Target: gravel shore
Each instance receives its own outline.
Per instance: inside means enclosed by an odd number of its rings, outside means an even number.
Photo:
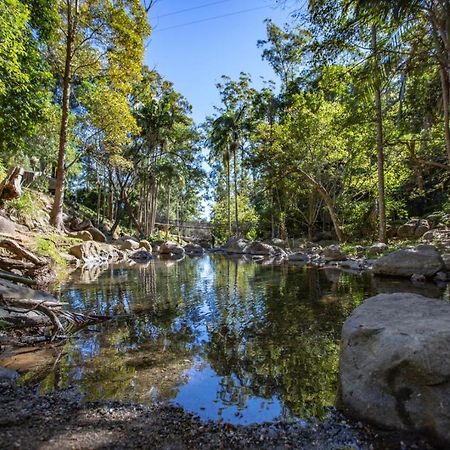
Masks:
[[[51,395],[40,396],[35,390],[5,383],[0,385],[0,449],[7,449],[113,449],[322,449],[393,449],[409,449],[432,450],[432,446],[422,439],[414,436],[376,430],[369,426],[352,422],[333,410],[324,421],[309,420],[286,423],[281,422],[244,426],[237,426],[215,421],[203,422],[198,418],[173,405],[161,404],[150,406],[109,401],[86,403],[80,402],[80,396],[72,390],[60,391]]]

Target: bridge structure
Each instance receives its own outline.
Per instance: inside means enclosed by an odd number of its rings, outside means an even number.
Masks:
[[[214,225],[209,222],[204,221],[200,221],[180,222],[171,221],[169,222],[155,222],[156,228],[161,231],[169,231],[173,234],[177,234],[185,240],[189,241],[192,240],[202,240],[211,241],[213,232]]]

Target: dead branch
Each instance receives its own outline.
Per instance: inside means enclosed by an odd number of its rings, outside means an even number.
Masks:
[[[48,262],[40,258],[30,251],[20,245],[15,241],[11,239],[3,239],[0,243],[0,247],[4,248],[21,259],[24,259],[38,266],[44,265]]]

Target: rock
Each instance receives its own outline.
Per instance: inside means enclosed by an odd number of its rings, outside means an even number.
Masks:
[[[251,242],[245,247],[244,252],[246,254],[254,255],[269,256],[274,255],[275,252],[273,247],[269,245],[259,241],[255,241]]]
[[[291,254],[288,256],[288,260],[292,262],[296,262],[298,261],[305,262],[309,261],[309,255],[305,253],[301,252],[298,252]]]
[[[380,255],[386,251],[387,251],[389,247],[384,243],[374,243],[368,248],[367,252],[369,257]]]
[[[422,244],[413,249],[401,249],[380,258],[373,264],[373,270],[375,274],[384,275],[410,277],[414,274],[421,275],[428,277],[432,276],[443,268],[443,261],[439,253],[434,246]]]
[[[450,271],[450,253],[443,253],[441,256],[444,264],[444,268],[446,271]]]
[[[418,224],[414,232],[414,236],[415,238],[419,238],[423,236],[425,233],[429,231],[431,227],[430,226],[429,222],[425,219],[421,219]]]
[[[339,245],[333,244],[323,249],[323,255],[326,261],[343,261],[347,259],[347,255],[342,251]]]
[[[90,232],[86,230],[85,230],[74,233],[68,233],[69,237],[77,239],[80,239],[84,241],[88,241],[93,240],[93,238]]]
[[[159,250],[160,254],[185,255],[185,251],[183,247],[177,243],[168,241],[169,242],[165,242],[161,245]]]
[[[204,254],[205,252],[204,248],[201,246],[197,244],[190,243],[185,246],[184,249],[187,255],[200,256]]]
[[[98,243],[94,241],[89,241],[73,246],[69,249],[69,254],[76,257],[76,258],[85,262],[94,264],[104,262],[111,260],[118,260],[123,258],[123,254],[116,249],[111,245],[104,244]]]
[[[18,379],[19,377],[19,373],[15,370],[8,368],[4,367],[0,367],[0,385],[3,384],[11,384],[15,383]]]
[[[439,281],[441,281],[446,282],[448,279],[447,273],[443,272],[439,272],[435,275],[434,280]]]
[[[422,237],[423,240],[426,241],[430,242],[434,240],[434,230],[430,230],[430,231],[425,232]]]
[[[137,240],[127,239],[121,239],[118,241],[118,245],[120,249],[120,250],[124,251],[129,250],[136,250],[140,248],[139,246],[139,242],[135,241]]]
[[[338,406],[347,414],[359,420],[366,420],[383,427],[426,433],[447,448],[450,444],[450,350],[450,303],[409,293],[396,293],[391,295],[381,294],[367,300],[352,313],[343,325],[340,364],[340,388]]]
[[[282,248],[278,246],[274,245],[272,245],[272,247],[274,251],[274,255],[278,257],[279,258],[286,258],[288,255],[286,251]]]
[[[70,223],[69,227],[73,230],[76,231],[82,231],[90,228],[94,228],[92,223],[89,219],[85,219],[83,220],[79,218],[74,218]]]
[[[411,279],[412,282],[424,282],[426,281],[426,277],[424,275],[420,274],[413,274],[410,279]]]
[[[6,217],[0,215],[0,232],[1,234],[10,235],[14,235],[14,234],[16,230],[16,224],[10,220]]]
[[[364,267],[364,260],[360,259],[350,259],[339,263],[342,268],[353,270],[357,270],[358,271],[363,269]]]
[[[230,242],[230,240],[226,243],[224,247],[226,252],[229,253],[244,254],[247,246],[249,242],[245,239],[237,238]]]
[[[138,262],[142,261],[145,262],[150,260],[154,258],[153,257],[151,253],[144,249],[141,249],[129,254],[128,257],[133,260]]]
[[[87,231],[92,235],[92,239],[97,242],[105,243],[107,242],[107,238],[106,237],[98,228],[94,227],[90,227],[85,231]]]
[[[141,240],[139,243],[139,248],[142,248],[146,250],[146,251],[151,253],[152,251],[152,247],[149,241],[145,240]]]

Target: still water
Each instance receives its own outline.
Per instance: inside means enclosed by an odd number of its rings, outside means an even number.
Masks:
[[[376,279],[369,274],[356,275],[342,272],[336,269],[321,269],[290,265],[266,265],[244,260],[211,255],[200,258],[169,261],[156,260],[144,265],[114,265],[103,271],[78,271],[59,294],[73,309],[120,317],[116,320],[81,331],[61,348],[53,350],[48,364],[24,374],[24,382],[39,383],[43,392],[72,385],[78,388],[87,400],[110,399],[149,403],[160,400],[168,400],[206,419],[222,419],[227,422],[243,424],[296,417],[324,416],[328,406],[333,405],[336,393],[340,331],[344,320],[363,299],[380,292],[412,291],[435,297],[444,297],[444,288],[433,284],[414,285],[409,282]]]

